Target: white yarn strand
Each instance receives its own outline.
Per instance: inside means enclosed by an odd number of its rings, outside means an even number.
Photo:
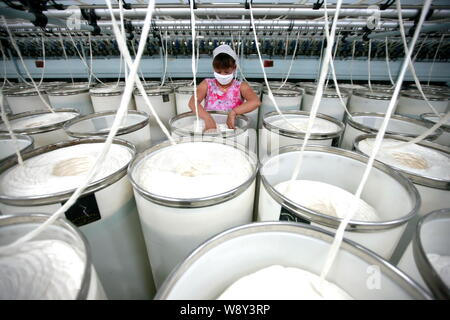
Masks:
[[[61,44],[63,52],[66,62],[69,66],[68,70],[70,75],[73,86],[75,84],[72,72],[72,68],[70,63],[69,65],[68,57],[65,49],[65,45],[64,45],[61,33],[60,31],[59,36],[59,40]]]
[[[193,1],[189,1],[190,7],[191,22],[192,42],[192,55],[191,64],[193,76],[194,96],[195,111],[196,117],[196,125],[195,132],[199,131],[199,122],[197,94],[196,75],[196,69],[195,44],[196,30],[194,10],[193,5]]]
[[[90,65],[89,86],[90,86],[92,76],[96,78],[95,79],[102,84],[105,84],[98,78],[97,78],[93,72],[93,56],[92,49],[91,34],[92,33],[88,32],[89,49],[90,57]]]
[[[328,88],[329,78],[330,80],[330,75],[332,76],[334,71],[335,74],[334,65],[334,61],[336,56],[339,43],[340,39],[340,34],[338,34],[336,40],[335,44],[335,48],[332,59],[330,59],[330,65],[333,64],[333,67],[329,69],[332,69],[328,71],[327,79],[325,84],[325,88]],[[327,34],[328,34],[328,37],[326,36],[328,42],[329,36],[329,34],[328,30],[324,33]]]
[[[450,111],[449,111],[441,118],[435,124],[420,135],[416,137],[405,142],[399,144],[395,144],[391,146],[384,146],[383,149],[393,149],[406,147],[406,146],[418,143],[425,139],[431,134],[435,133],[435,131],[443,125],[447,123],[448,122],[446,121],[450,119]]]
[[[325,40],[326,39],[325,34],[322,39],[321,50],[319,58],[318,68],[316,74],[315,82],[319,81],[318,80],[319,75],[320,77],[320,72],[322,68],[323,62],[323,56]],[[326,22],[327,24],[329,23],[327,22]]]
[[[322,65],[316,90],[312,104],[311,110],[306,133],[302,143],[298,161],[291,177],[290,184],[289,182],[287,192],[289,192],[289,189],[292,184],[292,181],[296,180],[300,172],[301,167],[303,159],[304,151],[309,140],[315,119],[318,112],[319,106],[322,96],[325,82],[328,71],[328,67],[332,56],[332,50],[337,26],[337,22],[339,14],[340,9],[342,4],[342,0],[337,0],[336,5],[336,9],[330,34],[329,40],[326,47]],[[328,29],[328,19],[325,19],[325,28]],[[327,13],[326,0],[324,2],[324,9]]]
[[[390,66],[389,57],[388,41],[388,37],[385,37],[385,56],[387,68],[389,78],[392,85],[393,86],[395,86],[395,83],[392,77]]]
[[[113,139],[122,124],[122,121],[128,110],[128,105],[134,85],[134,80],[143,50],[143,46],[140,45],[138,51],[138,55],[131,68],[129,77],[127,78],[124,92],[120,106],[117,111],[113,124],[101,152],[94,165],[89,172],[85,180],[74,192],[65,204],[61,207],[50,217],[38,227],[10,244],[0,247],[0,254],[4,253],[25,242],[33,238],[42,232],[47,226],[51,224],[57,219],[69,208],[73,205],[92,180],[98,169],[103,162],[110,148]],[[146,39],[150,27],[150,23],[153,12],[154,4],[154,0],[150,0],[141,35],[141,40]],[[112,10],[110,0],[106,0],[109,7],[112,15]],[[114,29],[118,34],[117,26],[113,25]]]
[[[356,46],[356,41],[354,40],[352,44],[352,55],[350,65],[350,80],[352,85],[354,84],[353,81],[353,65],[355,52]]]
[[[374,90],[372,90],[371,79],[371,43],[372,45],[371,39],[369,39],[368,46],[368,85],[371,92]]]
[[[200,46],[197,38],[196,42],[197,40],[196,56],[196,74],[198,73],[198,69],[200,56],[200,52],[199,48]],[[239,63],[238,64],[239,66]]]
[[[434,112],[439,120],[430,128],[418,136],[406,142],[389,146],[382,147],[385,149],[391,149],[402,148],[414,144],[418,143],[427,138],[431,134],[432,134],[440,127],[445,124],[450,117],[450,111],[445,116],[441,117],[441,116],[428,100],[424,93],[419,80],[416,74],[411,60],[409,60],[409,67],[414,79],[418,89],[422,96],[422,97],[427,104],[430,109]],[[401,3],[397,1],[396,6],[397,4],[398,15],[399,20],[400,32],[405,51],[405,56],[407,56],[409,52],[406,42],[406,36],[403,24],[402,22]]]
[[[3,94],[4,93],[0,92],[0,100],[1,116],[2,120],[7,128],[9,134],[13,142],[14,149],[17,156],[19,165],[21,166],[23,165],[23,161],[18,144],[17,140],[15,136],[6,114],[3,102]]]
[[[0,42],[0,50],[2,55],[3,65],[4,75],[4,79],[2,87],[2,90],[5,86],[7,82],[8,83],[11,85],[11,83],[7,78],[6,63],[6,59],[7,61],[6,55],[3,49],[3,47]]]
[[[124,24],[124,20],[123,7],[122,1],[118,1],[119,7],[120,26],[120,30],[121,34],[124,38],[126,37]],[[128,67],[124,60],[124,78],[126,79],[128,74],[129,66]],[[131,42],[133,49],[134,55],[136,58],[136,53],[134,49],[134,41],[131,41]],[[121,54],[121,59],[122,57],[122,52]],[[139,65],[139,69],[140,71],[140,67]]]
[[[350,120],[352,117],[350,113],[347,108],[346,104],[343,99],[342,96],[337,80],[334,64],[334,57],[332,60],[330,57],[329,62],[330,60],[330,65],[333,82],[335,86],[336,92],[338,96],[341,105],[349,118]],[[330,36],[328,28],[325,28],[325,36],[327,40],[327,43],[331,42],[330,41]],[[327,19],[327,13],[325,10],[325,15]]]
[[[73,38],[70,33],[70,31],[68,31],[67,34],[71,40],[72,44],[80,59],[82,63],[85,66],[89,77],[90,72],[89,67],[86,62],[82,55],[79,51],[77,46]]]
[[[135,79],[135,83],[143,99],[150,111],[152,116],[154,117],[157,123],[167,138],[172,144],[176,143],[168,130],[162,122],[160,118],[153,107],[143,86],[141,80],[136,73]],[[124,56],[124,60],[128,66],[132,66],[133,64],[130,53],[128,50],[124,37],[117,26],[117,22],[113,13],[112,12],[112,6],[110,6],[110,0],[108,0],[107,4],[109,9],[114,32],[119,48]],[[143,38],[141,32],[141,37],[139,43],[139,49],[141,46],[142,40],[144,43],[142,46],[145,46],[145,38]]]
[[[40,91],[37,85],[33,79],[25,63],[18,47],[10,30],[7,24],[7,22],[4,16],[2,16],[2,20],[6,30],[9,36],[12,45],[16,51],[27,75],[31,81],[39,97],[43,103],[49,110],[50,112],[54,113],[53,109],[42,96]]]
[[[142,80],[145,86],[146,85],[147,85],[145,78],[143,74],[140,65],[139,67],[139,72],[141,76]],[[134,44],[134,41],[131,41],[131,45],[133,52],[134,57],[136,57],[136,52]],[[126,71],[127,69],[127,65],[126,60],[124,57],[125,64],[126,62],[125,67],[125,73],[128,71]]]
[[[439,42],[435,53],[433,59],[428,75],[428,79],[427,84],[428,86],[430,83],[432,72],[437,56],[440,48],[445,36],[445,34],[444,33],[441,37]]]
[[[45,72],[46,64],[46,54],[45,47],[44,36],[45,35],[41,34],[42,47],[43,61],[43,69],[42,67],[41,77],[38,86],[39,87],[41,86],[43,81]]]
[[[427,36],[426,34],[425,39],[422,40],[421,44],[412,60],[413,64],[414,63],[418,56],[424,45],[428,39],[428,34]]]
[[[238,49],[236,49],[233,36],[233,35],[232,31],[230,34],[231,38],[231,43],[233,51],[237,52],[236,53],[236,55],[239,59],[239,46]],[[237,70],[234,74],[234,80],[237,80],[238,76],[238,72]]]
[[[288,71],[284,80],[278,89],[279,90],[285,85],[289,78],[291,71],[296,55],[298,45],[300,34],[300,29],[297,34],[296,42],[295,45],[294,50],[290,64]]]
[[[81,53],[78,48],[74,40],[69,31],[67,34],[71,40],[72,43],[82,63],[86,67],[88,74],[89,77],[92,76],[98,81],[101,83],[104,83],[92,73],[92,71],[91,67],[87,64],[86,60]],[[87,34],[90,35],[90,33]]]
[[[334,63],[331,58],[330,62],[330,66],[332,73],[332,77],[336,92],[338,96],[340,103],[348,117],[351,119],[352,117],[343,99],[337,80],[334,65]]]
[[[90,71],[88,81],[88,86],[91,87],[92,77],[93,73],[92,60],[93,62],[92,51],[91,38],[91,34],[92,33],[88,32],[88,38],[89,46],[90,58],[89,69]]]
[[[321,275],[321,281],[322,285],[334,262],[343,239],[345,230],[349,222],[352,218],[356,211],[357,205],[364,187],[374,163],[377,154],[381,147],[382,141],[392,114],[393,113],[400,90],[408,65],[412,50],[415,45],[432,0],[425,0],[419,21],[410,45],[409,57],[405,59],[402,65],[392,97],[387,110],[386,115],[377,134],[372,151],[367,163],[363,176],[356,192],[354,200],[350,207],[350,209],[343,220],[341,222],[337,230]]]
[[[405,53],[405,59],[407,59],[410,72],[411,72],[414,79],[416,85],[422,97],[428,106],[437,116],[439,118],[441,117],[439,113],[432,105],[428,100],[423,91],[422,87],[418,78],[416,74],[415,69],[411,60],[411,55],[409,55],[409,51],[408,46],[406,40],[406,36],[404,28],[401,10],[401,3],[398,1],[396,1],[396,5],[398,13],[399,27]]]
[[[118,79],[117,77],[116,87],[118,87],[119,86],[122,72],[123,64],[123,56],[121,51],[120,53],[119,66]]]
[[[20,73],[16,68],[15,71],[18,77],[21,80],[27,85],[31,87],[33,85],[27,81]],[[1,44],[0,42],[0,48],[5,59],[6,61],[6,53],[5,53]],[[11,57],[11,61],[13,58],[14,57]],[[6,64],[5,66],[5,71],[6,69]],[[8,81],[10,84],[12,83]]]
[[[261,68],[263,73],[264,80],[266,85],[269,97],[269,98],[272,102],[277,112],[284,121],[291,126],[297,130],[298,128],[287,119],[281,111],[278,106],[276,102],[271,89],[268,82],[267,77],[261,55],[258,42],[254,20],[251,1],[249,4],[250,14],[251,21],[254,38],[255,44],[257,51]]]
[[[238,51],[241,47],[240,53],[239,51],[240,56],[240,60],[242,63],[244,56],[244,52],[243,45],[244,47],[244,42],[245,41],[241,40],[241,35],[239,32],[239,41],[240,43],[241,41],[241,45],[239,47],[239,42],[238,44]],[[241,63],[239,63],[238,66],[239,72],[240,70],[241,79],[245,80],[244,81],[248,82],[241,67]]]
[[[285,51],[284,60],[286,60],[287,59],[288,51],[289,35],[289,32],[286,33],[285,47]]]
[[[163,86],[165,82],[166,78],[167,68],[168,58],[168,54],[167,35],[167,30],[165,33],[165,46],[164,48],[164,43],[162,39],[161,42],[162,47],[163,51],[164,67],[164,69],[163,76],[161,84],[161,86]],[[160,30],[160,34],[161,40],[163,37],[161,31]]]

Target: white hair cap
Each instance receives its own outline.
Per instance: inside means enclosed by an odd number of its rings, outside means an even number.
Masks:
[[[213,50],[213,58],[215,58],[218,54],[223,53],[224,53],[230,56],[235,60],[236,64],[238,64],[238,60],[237,56],[235,52],[229,45],[224,44],[217,47]]]

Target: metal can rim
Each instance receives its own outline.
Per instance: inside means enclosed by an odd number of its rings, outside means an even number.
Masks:
[[[279,116],[278,112],[272,111],[264,114],[263,119],[263,126],[270,131],[283,136],[294,138],[305,138],[306,133],[289,130],[285,129],[281,129],[273,125],[267,121],[267,117]],[[330,116],[323,114],[318,113],[317,116],[318,118],[329,121],[335,124],[340,128],[338,131],[329,133],[312,133],[310,137],[314,140],[323,140],[332,139],[341,136],[345,128],[344,123]],[[283,114],[290,115],[300,115],[309,117],[310,112],[304,111],[288,110],[290,111],[282,111]]]
[[[236,130],[232,133],[213,133],[215,134],[201,133],[203,134],[193,132],[189,130],[180,129],[175,127],[174,124],[177,121],[184,118],[195,116],[195,112],[186,112],[177,115],[171,118],[169,122],[170,129],[172,133],[178,133],[183,136],[197,136],[202,135],[207,136],[211,136],[227,138],[232,138],[237,136],[248,130],[249,118],[244,115],[239,115],[235,118],[244,121],[244,126],[238,128],[241,130]],[[213,115],[228,115],[228,113],[223,111],[209,111],[207,112]]]
[[[181,277],[194,263],[208,252],[225,242],[243,236],[256,233],[285,233],[289,235],[294,234],[304,236],[309,236],[314,239],[319,239],[327,242],[331,244],[335,235],[328,231],[315,226],[308,225],[289,222],[257,222],[231,228],[220,233],[210,238],[195,249],[175,268],[171,272],[158,291],[155,297],[156,300],[168,299],[172,289]],[[390,279],[395,279],[395,282],[402,282],[401,286],[410,294],[415,298],[430,300],[433,299],[427,292],[403,272],[372,251],[351,240],[343,238],[342,249],[362,259],[371,265],[379,265]]]
[[[78,293],[75,299],[78,300],[87,300],[92,274],[91,272],[92,268],[92,257],[91,250],[86,237],[72,222],[64,218],[58,218],[53,224],[54,226],[58,226],[70,231],[78,237],[83,246],[86,259],[83,275]],[[52,215],[44,213],[20,213],[12,215],[0,215],[0,228],[3,226],[11,226],[26,223],[42,223],[49,219]]]
[[[427,257],[421,236],[421,231],[423,227],[427,222],[443,218],[450,219],[450,208],[446,208],[433,211],[422,217],[418,222],[416,226],[416,231],[413,240],[413,254],[414,260],[422,277],[434,296],[438,299],[443,299],[447,300],[450,299],[450,289],[444,282],[432,265]]]
[[[74,189],[63,191],[45,195],[18,197],[13,197],[0,194],[0,202],[14,206],[35,206],[59,203],[68,200],[75,190]],[[83,196],[99,191],[111,185],[119,180],[126,175],[128,166],[137,152],[135,146],[128,142],[120,139],[113,139],[113,143],[127,147],[131,154],[131,160],[125,165],[109,175],[101,179],[91,182],[86,188],[82,195]],[[79,144],[98,143],[104,143],[107,138],[98,137],[93,138],[88,138],[65,141],[41,147],[27,152],[21,155],[24,161],[30,158],[55,150]],[[5,162],[0,167],[0,175],[10,168],[18,164],[17,159],[16,159]]]
[[[362,124],[354,120],[353,121],[353,117],[372,117],[385,118],[385,113],[363,112],[356,112],[350,113],[350,117],[346,112],[344,115],[344,123],[348,124],[354,128],[367,133],[377,133],[379,129],[375,129]],[[394,115],[391,115],[391,119],[407,122],[422,126],[429,129],[433,126],[424,121],[400,115]],[[442,133],[442,131],[439,127],[435,132],[427,137],[427,140],[436,140]],[[408,137],[416,137],[419,135],[400,133],[386,130],[386,134],[397,135]]]
[[[216,143],[226,145],[236,148],[243,152],[250,158],[253,160],[253,171],[249,178],[240,185],[226,192],[220,194],[199,198],[184,199],[161,196],[150,192],[141,187],[134,177],[137,168],[143,160],[155,152],[173,145],[170,141],[166,141],[152,147],[138,154],[129,165],[128,172],[128,177],[135,191],[141,195],[145,199],[159,205],[177,208],[197,208],[206,207],[219,204],[232,199],[243,193],[251,185],[255,179],[259,168],[257,159],[255,155],[243,146],[237,143],[233,143],[233,145],[227,144],[225,139],[210,137],[202,137],[199,139],[195,137],[184,138],[176,139],[176,143],[186,143],[199,142]]]
[[[446,180],[434,178],[423,176],[400,169],[393,167],[393,168],[401,173],[409,179],[414,183],[424,186],[445,190],[450,190],[450,180]],[[420,141],[417,145],[433,149],[443,153],[447,153],[450,157],[450,148],[447,148],[438,144],[427,141]],[[367,155],[360,150],[359,146],[359,142],[368,138],[375,138],[377,134],[366,134],[357,136],[353,143],[353,147],[358,153],[367,157]],[[410,140],[406,137],[398,135],[387,134],[383,136],[386,138],[408,142]]]
[[[63,128],[68,135],[72,137],[78,138],[82,138],[98,136],[107,136],[110,131],[98,132],[80,132],[71,130],[70,127],[78,123],[98,117],[107,116],[115,116],[117,111],[103,111],[101,112],[97,112],[85,115],[80,115],[66,122],[63,126]],[[139,111],[133,110],[128,110],[127,112],[134,115],[143,116],[143,120],[135,124],[124,127],[119,128],[117,132],[116,136],[127,134],[138,130],[144,127],[149,124],[150,117],[147,113]]]
[[[393,228],[405,224],[415,216],[420,208],[421,200],[420,195],[414,185],[405,177],[395,170],[383,163],[375,161],[373,166],[379,170],[392,177],[404,187],[412,198],[414,205],[411,211],[406,215],[400,218],[383,221],[372,222],[355,220],[350,220],[346,230],[352,232],[373,232]],[[273,158],[285,153],[292,152],[297,152],[301,150],[301,145],[293,145],[280,148],[278,154],[267,159],[261,167],[260,172],[261,181],[269,195],[278,203],[299,217],[315,223],[329,227],[334,229],[338,228],[343,219],[326,215],[299,205],[279,192],[269,183],[264,175],[264,166]],[[368,158],[360,154],[339,148],[315,145],[310,145],[305,148],[305,151],[328,153],[345,157],[362,163],[366,163]]]
[[[51,124],[37,127],[33,128],[21,129],[14,129],[15,132],[29,135],[38,134],[44,133],[63,128],[64,124],[69,121],[79,116],[79,111],[75,109],[69,108],[59,108],[54,110],[55,113],[72,113],[77,114],[73,118],[66,120],[60,121],[56,123]],[[10,116],[8,120],[10,121],[28,117],[31,116],[45,114],[52,114],[52,112],[45,110],[40,110],[36,111],[29,111],[16,114]],[[9,131],[6,129],[4,130],[0,129],[0,133],[6,133]],[[4,122],[0,122],[1,125]]]

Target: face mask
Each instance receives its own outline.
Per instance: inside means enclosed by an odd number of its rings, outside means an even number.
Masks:
[[[216,79],[220,84],[225,85],[229,83],[233,80],[234,74],[232,73],[228,75],[222,75],[218,73],[214,72],[215,79]]]

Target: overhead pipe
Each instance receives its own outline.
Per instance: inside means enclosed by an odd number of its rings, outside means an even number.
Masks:
[[[324,27],[326,22],[318,20],[259,20],[254,22],[257,27],[311,27]],[[245,26],[250,27],[250,23],[246,20],[234,19],[219,20],[213,19],[206,19],[200,20],[196,20],[196,25],[201,26]],[[348,28],[357,27],[363,27],[367,26],[367,21],[363,19],[342,19],[337,22],[337,26],[341,28],[350,27]],[[163,20],[155,21],[156,26],[190,26],[190,20],[186,19],[181,20]],[[391,21],[380,21],[380,28],[397,28],[399,23]],[[140,27],[144,24],[140,21],[132,21],[133,25]],[[414,22],[405,22],[405,25],[413,26]],[[105,25],[109,24],[107,21]]]
[[[265,8],[260,7],[252,9],[254,16],[276,16],[299,17],[324,17],[325,9],[314,10],[311,8]],[[398,14],[396,9],[391,9],[379,10],[367,8],[368,9],[354,8],[340,10],[340,16],[355,17],[371,16],[376,13],[380,15],[380,18],[397,18]],[[195,9],[196,16],[236,16],[249,15],[249,10],[244,8],[216,7],[212,8],[199,8]],[[190,8],[155,8],[154,16],[190,17]],[[77,12],[77,9],[53,10],[44,11],[46,15],[50,17],[66,18]],[[128,10],[123,10],[124,17],[130,19],[137,19],[145,17],[146,9],[142,8],[135,8]],[[450,17],[450,10],[446,9],[435,9],[430,19],[441,19]],[[417,9],[402,9],[402,16],[405,18],[415,18],[421,11]],[[109,18],[110,14],[109,9],[95,9],[95,13],[98,17],[105,18]],[[336,9],[327,9],[328,16],[334,16]],[[120,14],[120,9],[113,9],[113,13],[118,18]]]
[[[425,26],[422,27],[421,32],[421,33],[425,33],[439,31],[450,30],[450,23],[444,23],[440,24],[437,24]],[[400,35],[400,31],[391,31],[389,32],[377,33],[373,33],[367,36],[370,39],[384,38],[387,37],[396,36]]]
[[[254,22],[256,26],[262,28],[291,28],[300,27],[323,28],[326,22],[317,20],[259,20]],[[200,29],[203,27],[245,27],[250,28],[250,24],[247,20],[229,19],[225,20],[207,19],[196,20],[196,24]],[[181,19],[179,20],[154,20],[154,25],[157,27],[191,27],[190,19]],[[340,28],[363,28],[367,25],[367,21],[362,19],[342,19],[336,24]],[[398,23],[394,21],[381,21],[379,27],[387,29],[396,28],[398,27]],[[31,28],[35,27],[30,23],[15,23],[7,25],[12,29]],[[112,25],[110,21],[99,21],[98,25],[103,28],[111,27]],[[424,25],[434,29],[435,27],[446,25],[429,22]],[[143,27],[143,21],[131,21],[132,25],[135,27]],[[405,27],[412,27],[414,24],[413,20],[404,23]]]

